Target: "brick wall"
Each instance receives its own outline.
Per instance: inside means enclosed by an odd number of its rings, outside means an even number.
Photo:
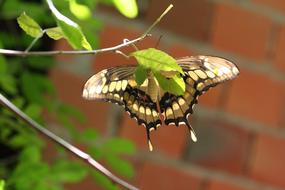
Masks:
[[[135,164],[136,170],[136,175],[132,182],[143,189],[151,190],[158,189],[168,190],[172,189],[211,190],[234,190],[285,189],[285,83],[285,0],[193,0],[183,1],[176,0],[172,10],[154,31],[154,37],[141,42],[138,46],[143,48],[156,46],[158,35],[163,35],[158,47],[166,51],[175,57],[200,54],[208,54],[222,56],[234,61],[239,66],[241,74],[237,79],[215,88],[199,98],[199,104],[190,120],[197,132],[198,142],[192,143],[186,129],[182,127],[164,126],[160,127],[152,136],[155,152],[148,152],[145,140],[145,128],[139,126],[116,106],[106,103],[85,101],[81,99],[81,92],[83,84],[88,77],[101,69],[116,65],[127,64],[134,64],[134,60],[126,60],[119,55],[109,54],[103,54],[96,57],[77,57],[71,62],[80,62],[80,64],[64,64],[52,71],[50,76],[58,88],[61,98],[83,110],[89,118],[88,126],[94,126],[106,135],[115,135],[131,139],[137,144],[138,151],[132,160]],[[121,43],[124,38],[132,39],[142,33],[168,5],[171,1],[165,0],[144,2],[144,7],[139,18],[135,20],[127,20],[113,11],[103,7],[96,15],[105,21],[105,26],[101,34],[101,46],[106,47]],[[70,59],[61,58],[63,62],[70,62]],[[92,60],[92,64],[87,64],[88,60]]]

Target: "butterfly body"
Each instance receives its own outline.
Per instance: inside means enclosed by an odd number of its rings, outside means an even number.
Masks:
[[[150,141],[149,132],[158,127],[162,124],[162,120],[167,125],[174,125],[178,126],[184,124],[189,128],[193,141],[197,140],[195,133],[188,121],[188,116],[193,113],[193,108],[196,103],[197,105],[197,98],[210,88],[218,84],[236,77],[239,73],[239,71],[235,64],[225,59],[211,56],[194,56],[177,59],[178,65],[183,69],[184,75],[180,74],[186,85],[185,92],[181,95],[176,95],[164,91],[158,84],[158,82],[152,73],[149,73],[145,81],[140,86],[136,83],[134,75],[135,71],[135,66],[121,66],[103,70],[91,77],[85,84],[83,92],[83,97],[90,100],[94,99],[107,101],[122,105],[130,116],[135,119],[139,125],[143,125],[146,129],[149,147],[152,151],[152,146]]]

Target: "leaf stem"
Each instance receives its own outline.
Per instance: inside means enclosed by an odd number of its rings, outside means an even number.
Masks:
[[[26,53],[30,51],[30,50],[41,37],[45,34],[46,30],[42,30],[42,32],[35,38],[33,40],[26,50],[24,52]]]

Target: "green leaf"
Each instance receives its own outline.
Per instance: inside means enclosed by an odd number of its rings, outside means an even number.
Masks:
[[[167,71],[176,71],[184,75],[184,73],[182,69],[177,63],[177,62],[174,58],[162,51],[158,50],[154,48],[150,48],[148,49],[142,50],[134,52],[130,55],[135,57],[140,65],[144,66],[146,69],[150,69],[154,72]]]
[[[29,72],[25,72],[22,74],[21,81],[21,87],[24,94],[27,99],[31,102],[37,103],[41,105],[43,105],[45,102],[45,98],[43,94],[46,92],[53,94],[54,92],[54,87],[51,82],[48,78],[43,76],[43,75],[31,73]]]
[[[26,11],[30,17],[35,18],[36,18],[39,23],[44,24],[52,25],[54,21],[51,19],[50,18],[46,11],[45,7],[43,7],[43,2],[39,1],[28,1],[12,0],[8,0],[10,1],[6,1],[2,4],[1,11],[1,18],[4,19],[11,20],[19,16],[22,12]]]
[[[109,153],[116,154],[133,154],[135,152],[135,148],[134,144],[130,141],[126,139],[118,138],[113,138],[108,140],[107,141],[107,142],[103,144],[102,149],[107,152]]]
[[[0,74],[3,74],[7,72],[7,64],[5,59],[4,56],[0,55]],[[3,48],[2,42],[0,40],[0,48]]]
[[[4,190],[5,183],[4,180],[0,180],[0,190]]]
[[[12,99],[13,104],[15,105],[20,109],[22,109],[23,106],[25,101],[23,97],[14,97],[16,98]]]
[[[59,160],[61,161],[57,161],[55,165],[54,165],[52,169],[54,179],[55,177],[58,181],[65,182],[78,182],[80,181],[86,176],[87,172],[87,171],[83,166],[76,162],[69,161],[63,160]]]
[[[33,104],[29,104],[24,111],[24,112],[32,118],[35,119],[39,118],[43,110],[43,107],[37,104],[31,103]]]
[[[10,128],[6,127],[8,128],[2,128],[0,134],[0,140],[3,142],[7,141],[8,143],[9,137],[10,139],[13,132]],[[4,116],[2,114],[2,118],[0,118],[0,124],[1,126],[5,126],[6,122],[4,121],[2,121]],[[1,176],[1,171],[0,174]]]
[[[39,162],[41,159],[41,152],[39,147],[37,146],[30,145],[30,146],[25,147],[22,151],[19,158],[23,161],[26,162]]]
[[[4,56],[0,55],[0,74],[6,73],[7,71],[7,66]]]
[[[43,33],[41,28],[37,22],[35,21],[24,12],[17,18],[17,21],[20,27],[29,35],[35,38],[38,37],[40,37]]]
[[[44,100],[41,89],[38,83],[40,81],[37,81],[33,74],[26,72],[22,74],[21,80],[21,84],[22,90],[25,96],[30,102],[34,102],[39,104],[43,104],[44,102]]]
[[[26,57],[25,59],[27,60],[27,64],[34,69],[42,71],[46,71],[51,68],[51,67],[55,65],[55,62],[53,58],[51,57],[34,56],[30,57]]]
[[[70,10],[74,16],[75,16],[79,19],[81,20],[85,20],[91,17],[91,12],[89,8],[87,6],[77,3],[76,0],[69,0]]]
[[[137,0],[113,0],[113,2],[115,6],[119,11],[120,13],[129,18],[135,18],[138,14],[138,7],[136,1]]]
[[[77,108],[74,107],[70,105],[64,104],[63,103],[59,105],[59,109],[58,111],[63,114],[65,115],[76,119],[82,124],[86,122],[86,118],[84,114]]]
[[[46,34],[51,38],[55,40],[58,40],[64,37],[64,35],[60,27],[52,27],[54,28],[50,28],[46,29]]]
[[[89,142],[87,141],[94,141],[98,136],[98,132],[93,128],[89,128],[85,129],[82,133],[81,131],[80,138],[81,140]]]
[[[143,68],[145,67],[141,65],[138,65],[136,68],[135,73],[135,77],[136,83],[140,85],[143,84],[144,80],[145,81],[147,77],[147,69]]]
[[[172,78],[167,78],[159,73],[154,73],[155,77],[157,80],[159,84],[162,89],[175,95],[183,95],[185,91],[185,83],[183,79],[179,74],[175,76]]]
[[[91,45],[93,48],[98,47],[99,47],[99,43],[100,39],[99,35],[96,35],[101,29],[103,26],[103,21],[99,20],[99,18],[94,18],[92,17],[91,19],[85,20],[81,22],[81,25],[83,32],[88,40],[88,41]]]
[[[30,162],[27,160],[18,163],[15,169],[14,169],[11,177],[9,176],[11,178],[15,180],[14,184],[16,190],[23,190],[38,189],[38,186],[42,186],[43,179],[45,179],[49,178],[51,172],[48,165],[46,163],[42,162]]]
[[[58,26],[60,27],[65,37],[68,41],[71,46],[76,49],[80,49],[84,48],[88,50],[92,50],[92,48],[91,46],[85,37],[78,24],[73,21],[60,13],[55,7],[52,2],[51,0],[47,0],[48,5],[53,14],[56,18]]]
[[[9,145],[13,146],[11,147],[15,147],[17,148],[25,146],[29,144],[29,142],[30,144],[29,139],[27,139],[26,135],[16,134],[18,135],[15,135],[11,138],[9,140]]]
[[[17,81],[16,80],[14,77],[14,76],[7,74],[0,74],[0,88],[1,88],[8,93],[12,95],[15,95],[18,91],[16,84]]]
[[[107,161],[110,166],[119,173],[125,176],[130,178],[130,177],[134,176],[134,170],[131,164],[128,163],[128,161],[123,160],[115,156],[110,156],[106,158]]]
[[[105,155],[106,154],[102,151],[104,151],[101,147],[99,148],[93,145],[94,146],[90,146],[88,150],[88,151],[92,157],[98,160],[103,158]]]

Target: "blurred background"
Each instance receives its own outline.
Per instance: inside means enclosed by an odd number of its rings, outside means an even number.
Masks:
[[[149,152],[146,142],[145,129],[128,116],[120,107],[107,103],[82,100],[81,95],[83,85],[90,76],[103,69],[118,65],[135,64],[135,59],[127,60],[122,56],[111,53],[102,54],[95,56],[56,56],[57,63],[47,72],[50,80],[54,83],[56,91],[61,102],[74,106],[86,116],[85,124],[72,123],[77,129],[94,128],[105,139],[129,139],[136,145],[136,151],[125,158],[134,166],[133,173],[124,178],[142,189],[149,190],[170,190],[174,189],[185,190],[258,190],[265,189],[278,190],[285,189],[285,107],[285,74],[285,0],[199,0],[175,1],[163,0],[157,1],[145,0],[138,1],[139,9],[139,16],[135,19],[131,20],[120,15],[114,7],[104,4],[99,4],[93,16],[100,21],[97,31],[98,37],[96,42],[100,48],[113,46],[122,42],[125,38],[134,39],[144,32],[171,2],[175,6],[152,32],[153,37],[145,39],[136,46],[140,48],[156,47],[167,52],[174,57],[180,57],[194,55],[214,55],[224,57],[231,60],[237,64],[241,74],[234,80],[218,86],[210,90],[199,98],[199,104],[194,108],[194,113],[190,118],[190,122],[197,132],[198,143],[192,143],[186,127],[163,126],[151,134],[154,147],[154,152]],[[65,189],[106,189],[88,178],[76,185],[68,185]],[[65,137],[69,137],[50,116],[45,114],[49,124],[53,130]],[[54,49],[70,49],[66,42],[62,40],[55,43]],[[54,148],[45,148],[45,157],[52,158]],[[124,48],[125,53],[132,51],[132,48]],[[101,158],[95,150],[95,158]],[[121,173],[109,167],[115,174]]]

